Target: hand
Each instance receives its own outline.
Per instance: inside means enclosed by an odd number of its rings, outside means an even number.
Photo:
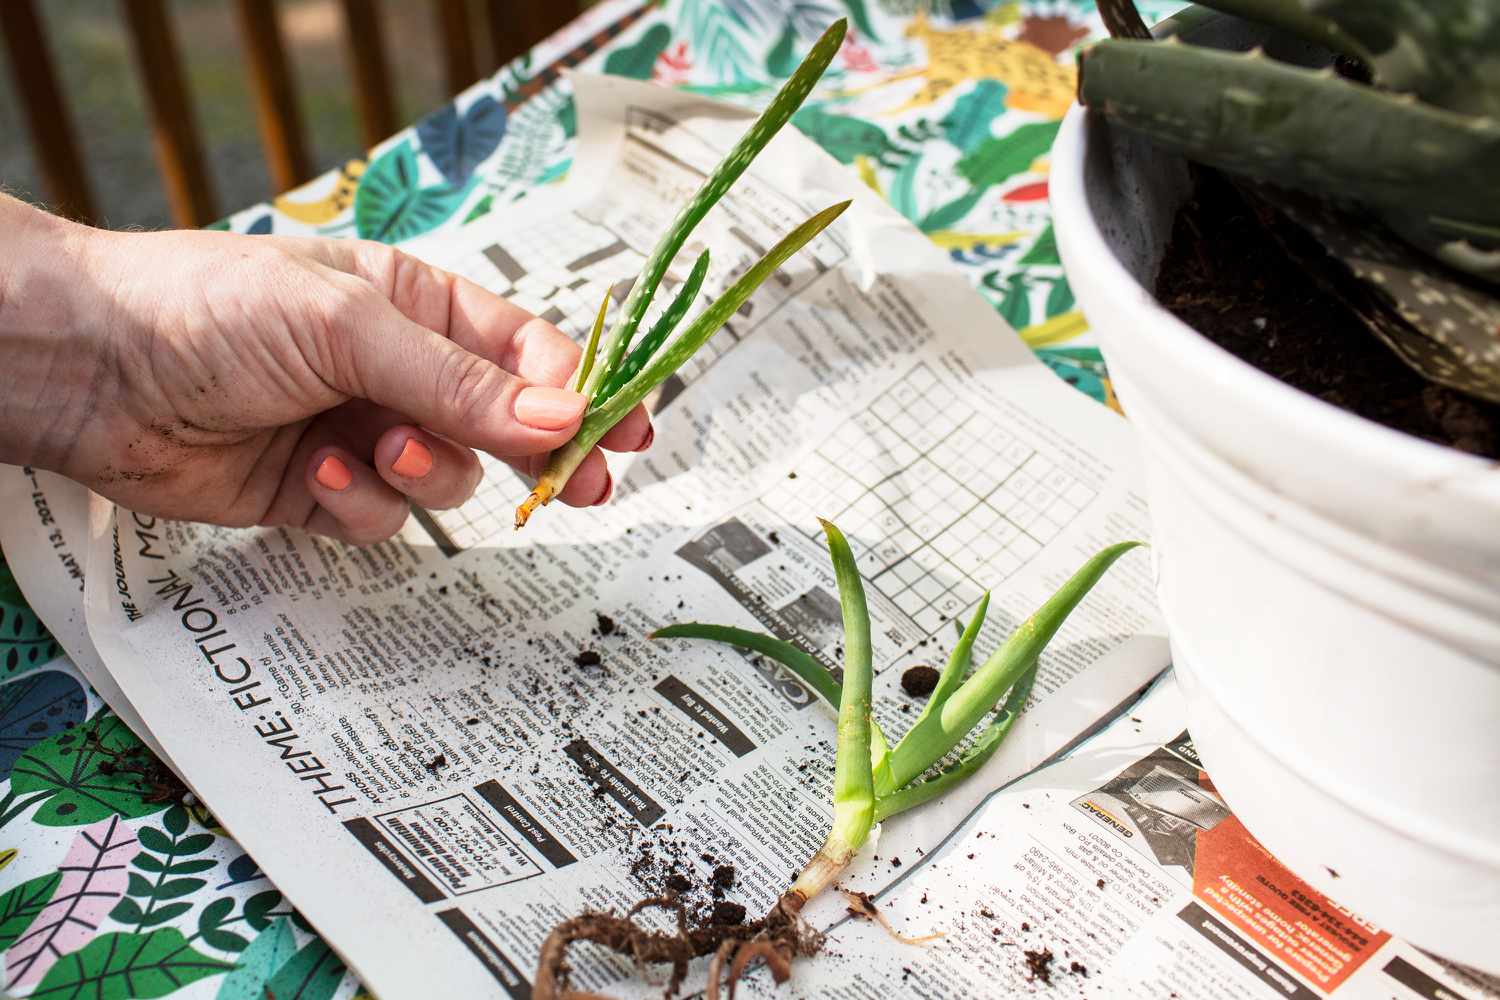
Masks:
[[[235,526],[292,524],[362,545],[389,537],[402,527],[410,502],[436,509],[456,506],[471,496],[482,475],[473,448],[488,451],[530,476],[577,431],[587,401],[562,386],[576,367],[580,349],[554,326],[467,281],[380,244],[198,232],[112,233],[61,222],[7,198],[0,203],[0,302],[0,455],[0,459],[56,470],[135,511]],[[575,507],[604,503],[613,489],[603,456],[596,448],[560,498]],[[615,451],[644,450],[653,436],[648,416],[639,408],[607,434],[602,446]]]

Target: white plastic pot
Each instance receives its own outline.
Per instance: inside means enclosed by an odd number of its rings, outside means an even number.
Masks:
[[[1249,830],[1298,875],[1373,922],[1455,961],[1500,973],[1500,466],[1384,428],[1296,391],[1224,351],[1160,307],[1149,292],[1178,207],[1189,193],[1186,164],[1076,106],[1067,116],[1052,155],[1051,191],[1056,235],[1069,280],[1104,350],[1122,405],[1137,431],[1147,465],[1159,599],[1190,710],[1189,727],[1211,778]]]

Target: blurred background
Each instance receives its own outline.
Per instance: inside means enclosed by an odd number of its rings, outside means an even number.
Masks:
[[[303,138],[298,182],[362,155],[372,141],[414,121],[470,81],[488,75],[588,4],[523,0],[251,0],[0,0],[0,23],[13,35],[28,6],[43,37],[92,196],[94,221],[112,228],[173,225],[174,217],[152,144],[153,124],[137,46],[129,30],[130,17],[158,16],[168,24],[201,150],[213,219],[265,199],[288,186],[275,182],[263,151],[245,31],[246,10],[274,18]],[[52,200],[24,110],[12,43],[0,50],[0,187],[42,205]],[[362,108],[356,52],[368,61],[373,46],[387,84],[389,128],[369,135],[368,108]],[[357,24],[351,37],[351,18],[372,21],[375,38]],[[450,45],[458,45],[459,65],[455,66]],[[158,52],[147,60],[159,66],[163,60]]]

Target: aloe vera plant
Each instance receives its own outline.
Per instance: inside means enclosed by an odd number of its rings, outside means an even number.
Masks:
[[[876,824],[942,796],[978,772],[994,754],[1021,714],[1034,684],[1040,654],[1070,614],[1119,558],[1141,543],[1130,541],[1109,546],[1092,557],[976,669],[972,651],[988,612],[989,594],[980,599],[916,721],[892,747],[872,712],[873,663],[870,620],[855,558],[842,532],[832,522],[822,521],[837,581],[844,625],[842,682],[806,651],[776,637],[727,626],[692,623],[662,627],[652,637],[707,640],[725,643],[772,658],[790,670],[838,712],[832,826],[822,846],[762,920],[750,928],[688,929],[683,925],[676,936],[642,931],[625,918],[590,913],[558,925],[544,945],[534,986],[537,998],[579,996],[566,990],[561,973],[565,948],[574,941],[591,940],[636,958],[673,963],[678,984],[689,958],[713,953],[705,995],[716,999],[727,972],[730,992],[751,961],[764,959],[778,984],[788,978],[791,960],[818,939],[799,917],[808,902],[829,888],[857,856]],[[646,901],[651,905],[670,905],[670,896]]]
[[[1197,162],[1221,169],[1301,226],[1370,287],[1379,307],[1356,309],[1372,331],[1424,377],[1470,394],[1500,403],[1500,5],[1491,0],[1203,0],[1200,6],[1263,24],[1274,39],[1307,42],[1323,55],[1316,68],[1271,58],[1261,48],[1239,54],[1181,42],[1178,29],[1203,19],[1197,8],[1164,23],[1156,41],[1129,0],[1100,0],[1099,9],[1114,38],[1100,42],[1080,57],[1079,99],[1111,120]],[[1420,253],[1409,253],[1363,213],[1372,215]],[[1283,187],[1313,195],[1315,199],[1282,196]]]
[[[700,257],[691,276],[673,303],[632,352],[630,347],[665,274],[695,228],[801,105],[840,48],[848,25],[842,18],[829,26],[758,118],[681,209],[651,251],[607,336],[600,339],[603,309],[575,374],[574,386],[590,400],[582,425],[572,441],[552,454],[533,491],[516,510],[515,527],[522,528],[536,508],[546,504],[559,493],[599,439],[697,351],[780,265],[832,223],[850,202],[842,202],[816,214],[788,234],[673,339],[669,338],[692,304],[709,266],[706,254]]]

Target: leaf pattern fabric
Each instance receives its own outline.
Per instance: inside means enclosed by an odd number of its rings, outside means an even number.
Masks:
[[[162,811],[166,804],[150,802],[143,794],[137,777],[115,768],[112,763],[122,755],[149,753],[125,724],[108,712],[39,743],[17,758],[11,773],[11,794],[43,802],[30,821],[43,826],[73,826],[92,823],[115,816],[134,819]]]
[[[234,967],[234,963],[217,959],[195,950],[178,930],[163,928],[144,934],[113,932],[101,935],[80,950],[64,956],[55,964],[30,996],[39,1000],[78,1000],[105,997],[153,998],[165,996],[204,977],[222,973]]]
[[[79,831],[58,870],[61,876],[48,904],[6,953],[5,967],[7,987],[13,988],[39,982],[60,958],[85,944],[126,888],[126,861],[138,842],[134,831],[118,816],[112,816]]]
[[[244,233],[355,236],[397,244],[483,218],[568,173],[577,139],[576,110],[562,64],[676,86],[752,107],[765,102],[826,22],[846,13],[853,28],[819,89],[793,123],[933,238],[1059,378],[1107,405],[1115,403],[1108,375],[1062,272],[1046,199],[1049,150],[1078,44],[1103,34],[1092,0],[642,0],[611,5],[608,23],[572,26],[371,151],[285,195],[236,213],[213,227]],[[4,995],[62,1000],[172,996],[184,1000],[347,1000],[370,996],[203,806],[153,801],[137,775],[115,764],[147,753],[132,733],[107,710],[86,719],[88,696],[73,674],[44,667],[62,652],[22,597],[0,555],[0,902]],[[1180,10],[1179,0],[1138,0],[1149,21]],[[56,919],[66,909],[83,920],[63,926]]]
[[[79,681],[64,671],[48,670],[29,674],[0,687],[0,777],[7,776],[18,758],[38,742],[63,731],[83,720],[87,707],[87,698]]]
[[[0,553],[0,680],[11,677],[18,677],[45,664],[60,654],[60,647],[29,607]]]

